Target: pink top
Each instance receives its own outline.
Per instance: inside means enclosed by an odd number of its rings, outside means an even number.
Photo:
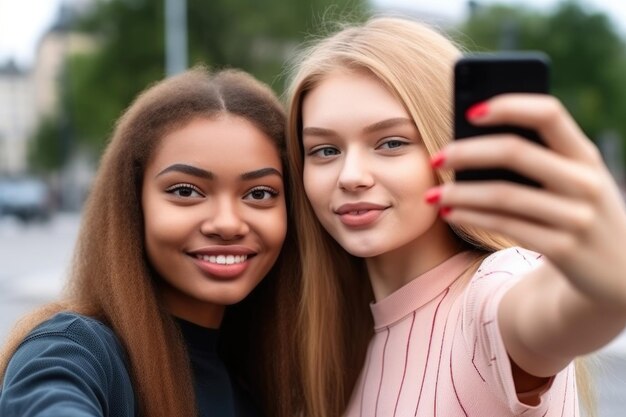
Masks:
[[[371,305],[375,326],[375,334],[370,343],[365,364],[348,406],[346,417],[403,417],[407,416],[450,417],[501,417],[522,415],[526,417],[570,417],[579,415],[573,363],[555,377],[541,390],[540,403],[536,406],[529,406],[519,401],[513,382],[510,364],[496,320],[498,305],[504,293],[526,272],[537,266],[541,262],[539,254],[518,248],[511,248],[494,253],[484,260],[470,282],[458,279],[470,264],[474,255],[468,252],[458,254],[420,276],[379,302]]]

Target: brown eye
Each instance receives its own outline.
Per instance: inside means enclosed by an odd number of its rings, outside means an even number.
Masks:
[[[164,190],[168,193],[182,198],[192,198],[203,197],[203,195],[197,187],[191,184],[177,184]]]
[[[193,194],[194,190],[190,188],[181,188],[177,190],[178,194],[183,197],[189,197]]]
[[[267,193],[268,195],[267,191],[256,190],[251,193],[251,197],[254,199],[259,199],[259,200],[264,198]]]
[[[275,198],[278,194],[278,192],[272,188],[268,187],[258,187],[249,191],[244,197],[244,199],[252,200],[257,201],[264,201],[269,200]]]

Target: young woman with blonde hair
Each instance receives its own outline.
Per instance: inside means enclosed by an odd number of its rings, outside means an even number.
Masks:
[[[466,117],[476,125],[509,124],[538,130],[547,145],[545,149],[509,134],[451,144],[452,67],[461,52],[434,28],[406,19],[379,16],[360,26],[347,27],[307,48],[297,57],[289,92],[288,153],[296,194],[294,202],[302,256],[301,356],[308,416],[538,416],[575,416],[579,415],[573,359],[606,345],[626,325],[626,211],[618,189],[595,148],[555,98],[538,95],[503,95],[473,106]],[[543,188],[532,188],[505,182],[453,183],[453,170],[486,167],[510,168],[539,182]]]
[[[287,174],[284,170],[285,114],[273,91],[244,72],[229,70],[213,73],[198,67],[154,85],[141,94],[120,119],[104,155],[85,208],[66,298],[29,317],[12,335],[1,362],[0,415],[24,417],[38,415],[95,416],[294,416],[292,400],[298,384],[291,348],[297,274],[294,235],[287,222]]]

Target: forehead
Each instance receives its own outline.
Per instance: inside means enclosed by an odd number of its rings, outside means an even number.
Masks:
[[[382,81],[369,72],[357,70],[343,70],[330,73],[320,80],[305,96],[302,103],[302,116],[304,124],[331,124],[347,117],[367,120],[401,117],[409,117],[403,104],[386,86]]]
[[[196,118],[187,124],[166,134],[162,139],[153,156],[147,170],[159,170],[175,163],[187,163],[219,174],[219,170],[239,169],[244,170],[262,167],[273,167],[282,172],[279,151],[275,141],[245,118],[228,114],[224,114],[210,118]]]

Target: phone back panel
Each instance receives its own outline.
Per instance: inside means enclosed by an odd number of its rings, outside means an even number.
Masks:
[[[462,58],[456,63],[454,71],[454,136],[457,140],[475,136],[502,133],[511,133],[522,136],[537,143],[541,143],[541,139],[534,131],[513,126],[503,125],[499,126],[481,127],[470,124],[465,117],[467,110],[473,105],[499,94],[519,92],[548,94],[549,90],[549,59],[543,53],[513,53],[481,54],[469,55]],[[469,180],[507,180],[537,186],[535,182],[510,171],[499,169],[458,171],[455,178],[460,181]]]

